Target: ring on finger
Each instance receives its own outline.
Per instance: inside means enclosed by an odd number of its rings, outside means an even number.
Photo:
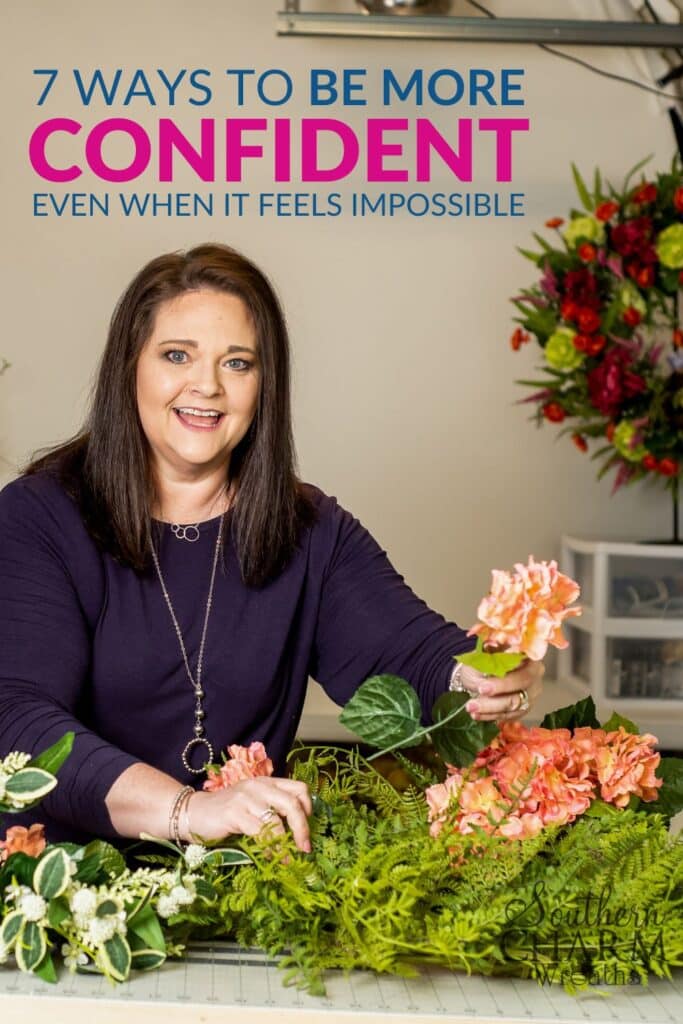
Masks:
[[[527,690],[523,689],[517,692],[518,701],[516,707],[512,710],[525,712],[529,710],[530,704]]]
[[[270,821],[276,816],[276,811],[270,806],[258,815],[259,820],[265,824]]]

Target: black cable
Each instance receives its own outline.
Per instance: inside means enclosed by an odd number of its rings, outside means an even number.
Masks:
[[[670,100],[675,103],[681,102],[680,97],[648,85],[640,81],[599,68],[580,58],[566,53],[544,43],[537,43],[536,46],[549,53],[577,64],[603,77],[634,86],[648,92]],[[467,0],[468,3],[490,18],[495,19],[498,17],[476,0]]]

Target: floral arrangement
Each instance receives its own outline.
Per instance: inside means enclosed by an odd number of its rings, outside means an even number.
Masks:
[[[509,343],[516,352],[534,336],[542,351],[544,377],[517,382],[535,389],[524,401],[536,404],[536,422],[571,423],[562,428],[581,452],[587,452],[591,440],[599,443],[592,457],[601,461],[599,477],[615,468],[614,489],[649,475],[676,487],[683,458],[683,331],[680,321],[679,295],[683,279],[683,170],[676,158],[670,170],[633,186],[630,182],[646,161],[631,170],[620,191],[603,182],[597,170],[591,191],[574,166],[574,178],[583,209],[571,211],[570,218],[552,217],[545,225],[556,233],[554,243],[534,234],[541,251],[519,250],[543,272],[538,282],[513,299],[520,315]]]
[[[462,714],[467,695],[451,691],[437,700],[430,728],[422,728],[418,698],[406,680],[384,675],[365,681],[342,712],[342,720],[379,751],[367,757],[330,748],[303,748],[292,751],[292,775],[311,787],[314,811],[310,824],[312,854],[301,854],[289,833],[234,837],[220,845],[196,840],[184,847],[157,838],[151,853],[136,854],[136,868],[106,842],[46,844],[41,825],[10,828],[0,846],[0,961],[56,982],[55,952],[69,971],[93,971],[122,982],[132,969],[153,969],[181,954],[190,938],[229,937],[278,957],[286,982],[323,994],[325,969],[361,967],[411,976],[421,962],[443,964],[452,969],[532,977],[562,983],[570,991],[597,982],[626,983],[683,966],[683,834],[669,835],[669,821],[683,806],[683,760],[662,757],[651,749],[656,740],[616,714],[601,727],[590,698],[552,713],[536,729],[508,722],[500,730]],[[480,604],[476,651],[459,659],[476,658],[500,676],[525,657],[542,657],[548,644],[566,645],[560,625],[574,613],[578,587],[551,564],[530,560],[510,573],[494,572],[491,592]],[[12,813],[32,806],[51,789],[74,738],[71,734],[37,758],[12,753],[0,763],[0,812]],[[222,764],[209,766],[204,789],[218,789],[274,772],[263,743],[229,747]],[[588,915],[577,943],[576,907],[590,906],[598,893],[600,909]],[[397,787],[377,769],[399,761],[405,782]],[[610,943],[604,948],[602,914],[609,914]],[[415,747],[428,731],[434,746]]]

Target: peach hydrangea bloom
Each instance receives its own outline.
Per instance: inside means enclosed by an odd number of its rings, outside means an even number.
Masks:
[[[523,654],[535,661],[542,660],[549,644],[564,649],[568,643],[560,628],[565,619],[581,614],[581,609],[568,607],[579,595],[580,589],[577,583],[558,571],[556,562],[537,562],[530,555],[527,566],[516,562],[513,573],[493,569],[490,593],[480,601],[477,614],[480,621],[470,629],[469,635],[479,635],[484,647]]]
[[[14,826],[9,828],[6,833],[5,840],[0,840],[0,863],[4,863],[13,853],[22,852],[31,857],[37,857],[45,850],[46,842],[44,835],[44,826],[40,824],[33,824],[28,828],[21,826]]]
[[[210,769],[208,776],[203,785],[204,790],[212,791],[227,788],[242,780],[272,775],[274,770],[272,761],[267,755],[264,745],[259,741],[254,741],[247,747],[232,745],[228,747],[230,759],[219,768]]]
[[[535,835],[547,826],[569,824],[586,811],[598,794],[608,802],[624,808],[632,793],[647,801],[655,800],[662,781],[654,776],[660,757],[650,746],[658,741],[651,734],[631,735],[622,728],[608,733],[599,728],[581,727],[571,732],[567,729],[528,728],[516,721],[503,723],[499,733],[465,772],[448,765],[449,775],[444,783],[430,788],[426,792],[431,835],[438,835],[450,814],[455,832],[465,835],[478,829],[510,838],[524,838]]]
[[[656,737],[650,734],[628,734],[621,725],[618,730],[608,733],[604,745],[598,749],[596,760],[597,779],[601,787],[600,793],[603,799],[620,807],[626,807],[632,793],[647,803],[656,800],[663,780],[655,777],[655,771],[660,761],[660,755],[651,750],[651,746],[657,742]]]

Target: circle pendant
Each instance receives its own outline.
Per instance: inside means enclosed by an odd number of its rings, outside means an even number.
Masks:
[[[172,524],[171,529],[175,536],[179,539],[191,542],[195,542],[199,539],[200,533],[198,525],[186,525]]]
[[[207,756],[204,764],[213,762],[214,756],[213,748],[208,740],[203,737],[195,737],[187,743],[181,754],[183,764],[185,768],[189,773],[197,775],[203,774],[205,770],[204,766],[198,769],[191,766],[190,761],[190,753],[198,746],[205,746],[207,751]]]

